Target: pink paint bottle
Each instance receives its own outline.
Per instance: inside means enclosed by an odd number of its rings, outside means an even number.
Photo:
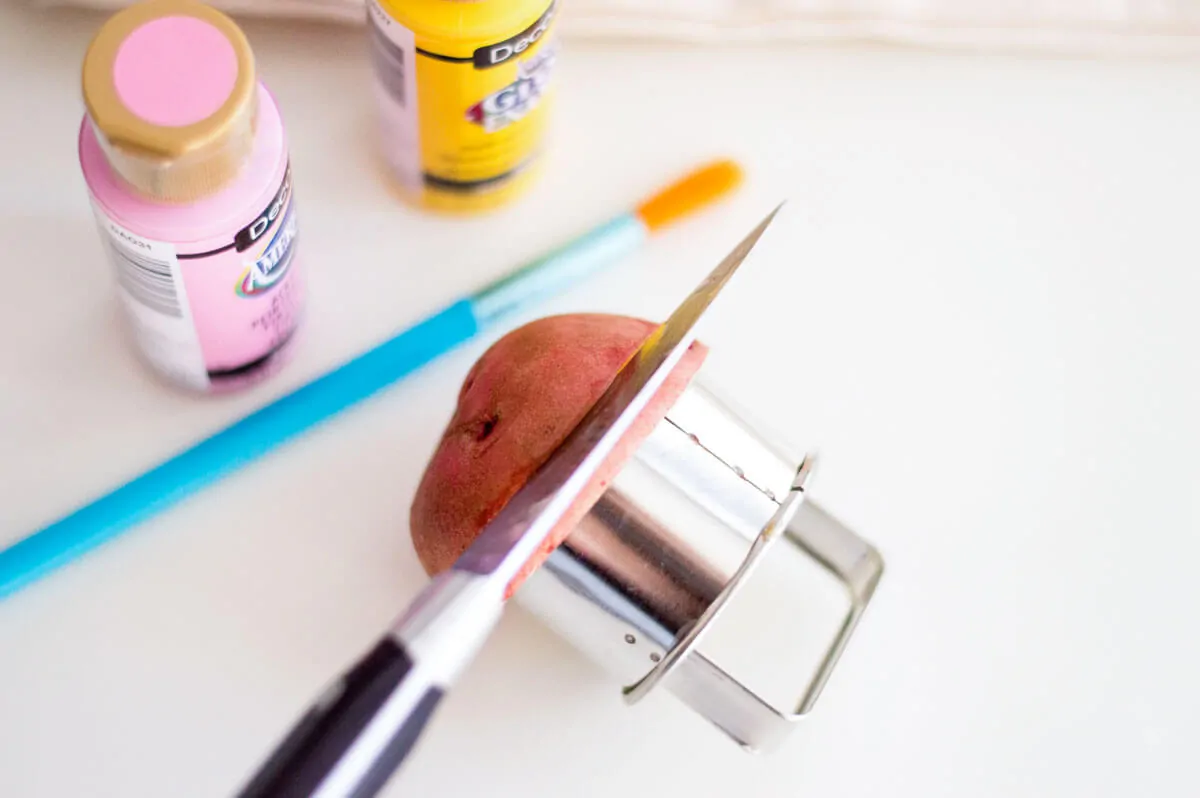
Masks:
[[[95,36],[83,63],[83,92],[87,110],[79,136],[79,156],[101,234],[117,277],[118,292],[140,354],[150,366],[176,384],[207,393],[241,387],[273,374],[284,362],[302,315],[304,289],[296,258],[296,225],[290,168],[283,123],[273,97],[255,75],[254,58],[244,34],[226,15],[191,0],[153,0],[133,5],[112,17]]]

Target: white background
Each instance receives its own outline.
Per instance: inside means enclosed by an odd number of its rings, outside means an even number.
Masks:
[[[883,550],[890,568],[873,606],[816,711],[777,754],[749,757],[667,694],[625,709],[612,681],[518,608],[503,623],[386,794],[393,796],[956,796],[1192,796],[1200,793],[1194,762],[1200,706],[1198,381],[1200,74],[1196,63],[1054,61],[861,50],[570,48],[561,62],[557,142],[547,175],[524,203],[489,217],[460,220],[421,216],[393,199],[375,156],[365,48],[359,30],[249,25],[263,76],[279,97],[292,138],[303,257],[311,288],[311,318],[297,363],[274,382],[232,399],[191,399],[161,387],[137,365],[122,338],[112,288],[75,159],[79,64],[97,17],[5,8],[0,13],[0,243],[0,543],[10,541],[466,292],[618,211],[703,158],[730,153],[745,162],[749,182],[730,204],[660,236],[635,256],[528,315],[595,309],[661,318],[763,213],[783,198],[791,204],[707,329],[707,380],[823,456],[815,495]],[[425,581],[407,538],[407,505],[464,373],[498,330],[355,411],[0,604],[0,797],[229,796],[326,681],[360,654]]]

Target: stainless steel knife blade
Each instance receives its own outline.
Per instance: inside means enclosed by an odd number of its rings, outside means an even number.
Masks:
[[[504,579],[512,579],[535,553],[690,346],[694,338],[695,326],[761,237],[782,206],[778,207],[758,224],[692,292],[621,369],[607,389],[555,452],[508,502],[457,561],[453,569],[481,575],[494,574]]]

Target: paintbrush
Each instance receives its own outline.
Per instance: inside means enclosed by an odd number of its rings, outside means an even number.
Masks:
[[[727,195],[740,181],[740,169],[731,161],[718,161],[698,169],[628,211],[468,297],[461,299],[341,366],[296,389],[82,507],[0,551],[0,599],[63,566],[208,485],[263,456],[306,431],[371,396],[468,341],[509,313],[563,289],[638,248],[651,234]]]

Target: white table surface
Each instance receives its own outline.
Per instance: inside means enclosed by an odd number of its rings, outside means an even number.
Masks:
[[[247,31],[289,123],[311,296],[311,324],[296,364],[276,381],[231,399],[191,399],[162,388],[136,365],[123,340],[74,155],[80,58],[98,19],[81,13],[37,13],[5,5],[0,13],[0,238],[5,250],[0,308],[0,543],[10,541],[618,209],[703,158],[728,152],[745,161],[749,182],[733,202],[658,239],[634,257],[528,315],[595,309],[661,318],[767,208],[786,197],[789,209],[740,278],[740,293],[709,323],[707,380],[824,457],[813,493],[883,550],[890,568],[874,604],[816,711],[773,756],[748,756],[667,694],[626,709],[608,677],[519,609],[508,615],[386,794],[390,796],[970,796],[1192,796],[1200,793],[1194,762],[1200,708],[1198,383],[1200,72],[1195,62],[1099,62],[870,51],[576,47],[564,55],[553,167],[527,201],[494,216],[464,221],[425,217],[394,202],[373,159],[371,110],[360,31],[250,24]],[[407,538],[407,506],[462,376],[498,330],[311,435],[0,604],[0,797],[229,796],[325,682],[360,653],[425,581]],[[754,387],[779,368],[788,390],[772,393]]]

